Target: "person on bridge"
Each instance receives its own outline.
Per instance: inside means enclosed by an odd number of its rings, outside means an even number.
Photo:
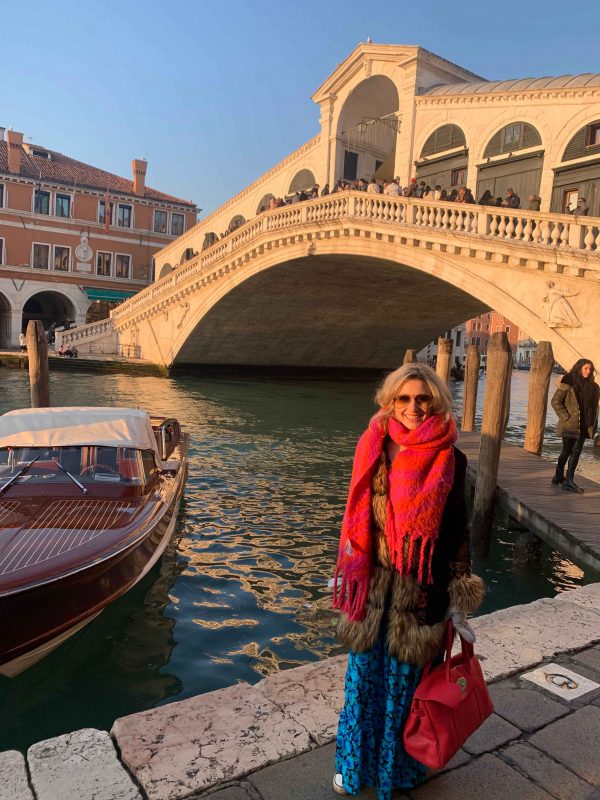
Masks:
[[[336,636],[349,650],[344,703],[338,727],[333,788],[339,794],[357,794],[363,786],[377,786],[377,800],[390,800],[393,790],[412,788],[426,780],[426,768],[405,753],[402,733],[424,664],[442,655],[445,620],[451,617],[466,638],[475,640],[465,616],[477,608],[485,595],[483,583],[471,570],[465,491],[466,457],[454,446],[458,433],[451,412],[451,398],[445,383],[427,365],[409,362],[388,375],[375,396],[379,409],[358,442],[338,553],[333,604],[341,613]]]
[[[594,379],[595,371],[593,363],[588,359],[583,358],[578,360],[567,374],[559,378],[557,388],[550,402],[559,419],[557,426],[557,435],[562,438],[563,447],[559,456],[555,474],[551,482],[555,485],[562,485],[563,489],[577,493],[584,493],[583,489],[574,483],[574,476],[586,437],[593,440],[597,427],[600,396],[600,388]],[[565,477],[565,466],[567,470]]]

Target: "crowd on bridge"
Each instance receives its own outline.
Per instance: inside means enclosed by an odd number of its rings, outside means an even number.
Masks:
[[[322,188],[316,183],[311,189],[303,188],[284,198],[271,196],[267,204],[260,206],[258,214],[296,203],[327,196],[331,194],[350,190],[395,197],[421,198],[427,200],[440,201],[515,209],[521,209],[521,198],[509,187],[504,196],[495,197],[490,190],[486,189],[477,201],[470,188],[463,186],[449,190],[438,184],[432,186],[413,177],[408,185],[403,187],[399,178],[379,180],[373,176],[369,182],[364,177],[356,180],[339,179],[332,190],[327,183]],[[220,235],[205,239],[202,249],[205,250],[217,241],[224,238],[246,222],[243,217],[237,216],[230,223],[226,231]],[[577,217],[589,215],[589,207],[585,198],[580,197],[574,209],[566,208],[564,213],[570,213]],[[528,198],[527,211],[541,211],[541,197],[533,192]]]

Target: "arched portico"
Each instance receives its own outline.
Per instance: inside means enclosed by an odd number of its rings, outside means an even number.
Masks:
[[[11,306],[9,300],[0,292],[0,349],[9,347],[11,343]]]
[[[46,330],[53,324],[57,327],[69,326],[77,321],[78,313],[74,303],[63,293],[56,291],[42,291],[31,295],[23,305],[21,326],[22,332],[26,331],[27,325],[30,320],[41,320],[43,325]]]

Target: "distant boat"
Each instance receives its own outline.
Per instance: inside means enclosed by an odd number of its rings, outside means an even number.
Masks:
[[[527,362],[523,362],[516,365],[516,369],[520,371],[530,371],[531,369],[531,364]]]
[[[12,678],[38,661],[91,621],[109,604],[133,587],[160,558],[172,534],[185,483],[187,460],[187,440],[175,418],[151,417],[141,410],[120,408],[74,407],[18,410],[0,416],[0,614],[2,633],[0,640],[0,674]]]

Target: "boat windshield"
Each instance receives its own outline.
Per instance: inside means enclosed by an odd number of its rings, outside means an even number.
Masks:
[[[69,482],[69,478],[63,469],[83,484],[95,482],[138,484],[142,484],[158,471],[153,452],[134,449],[99,446],[65,446],[63,447],[48,447],[0,448],[0,486],[16,474],[23,466],[36,459],[29,467],[14,483],[18,484],[27,483],[31,484]]]

